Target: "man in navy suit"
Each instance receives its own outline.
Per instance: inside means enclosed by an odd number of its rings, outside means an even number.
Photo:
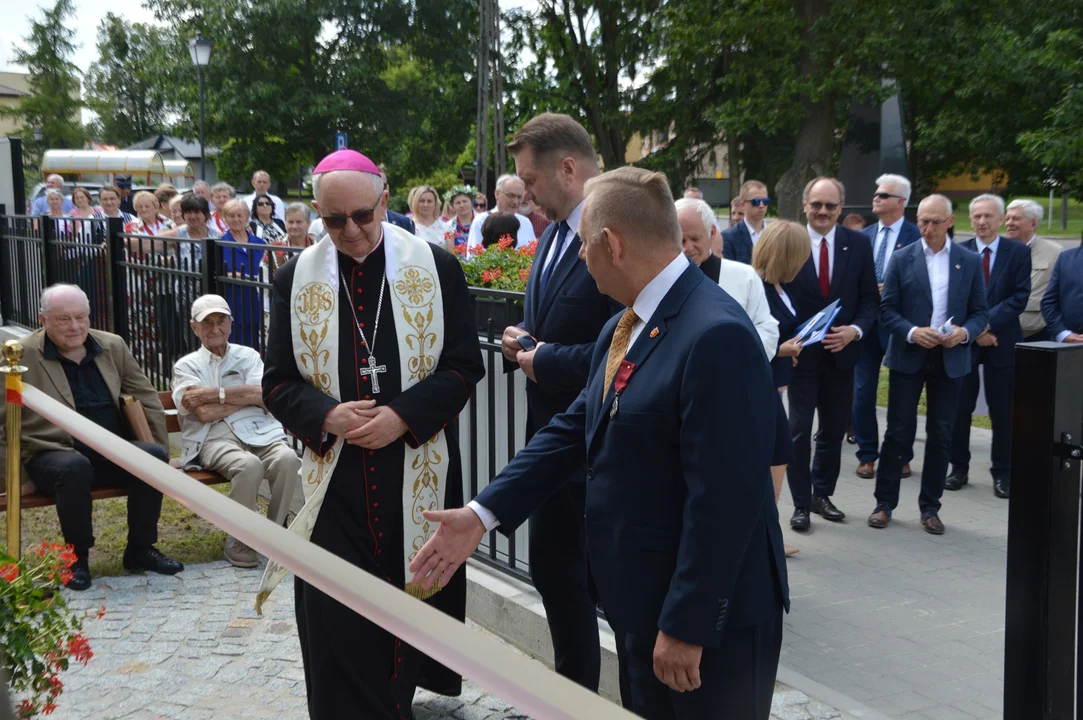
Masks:
[[[506,328],[501,342],[507,371],[521,368],[528,378],[526,436],[528,440],[556,415],[566,410],[585,386],[598,333],[621,307],[601,294],[578,255],[581,242],[579,230],[585,181],[598,174],[597,156],[587,131],[569,116],[545,113],[521,126],[508,149],[516,159],[516,168],[528,194],[556,221],[542,234],[526,289],[523,324]],[[585,467],[571,468],[564,479],[572,479],[535,511],[530,520],[529,556],[532,579],[543,599],[554,648],[555,668],[559,673],[592,690],[599,689],[600,661],[597,618],[597,597],[587,559],[583,520],[585,501]],[[527,351],[519,341],[524,335],[538,344]]]
[[[722,232],[722,250],[724,258],[751,265],[752,249],[765,228],[765,218],[770,201],[766,185],[757,180],[747,180],[742,186],[740,192],[740,210],[743,214],[743,218],[738,220],[731,214],[731,226]]]
[[[953,433],[951,457],[952,471],[945,481],[945,490],[958,490],[968,483],[970,426],[979,390],[978,366],[983,365],[984,392],[993,428],[990,469],[995,495],[1000,498],[1009,497],[1012,402],[1015,345],[1024,339],[1019,315],[1026,309],[1031,288],[1031,252],[1024,244],[997,235],[1005,214],[1004,202],[998,195],[984,194],[974,198],[969,205],[970,220],[977,237],[960,243],[961,247],[976,253],[981,264],[987,308],[987,326],[975,339],[971,352],[972,369],[963,381]]]
[[[839,301],[840,311],[824,340],[803,349],[789,387],[790,426],[794,445],[794,461],[787,467],[787,477],[794,505],[791,528],[801,531],[810,529],[810,511],[834,523],[846,517],[831,501],[840,470],[842,442],[851,410],[854,370],[861,353],[861,339],[874,328],[878,298],[870,241],[865,235],[836,224],[845,201],[845,189],[836,178],[819,177],[808,183],[803,192],[804,208],[811,245],[811,256],[797,276],[785,289],[795,306],[798,324],[803,324],[835,300]],[[815,456],[810,465],[813,417],[818,413],[819,419]]]
[[[890,370],[888,422],[877,471],[875,493],[876,505],[867,522],[872,528],[886,528],[898,503],[904,453],[914,444],[917,421],[917,408],[924,385],[927,395],[926,442],[918,501],[923,529],[932,534],[944,534],[944,526],[938,515],[950,453],[952,433],[963,379],[971,370],[969,341],[977,338],[987,327],[986,301],[979,256],[952,243],[946,234],[954,219],[950,200],[942,195],[930,195],[918,207],[918,223],[923,240],[898,251],[886,275],[882,293],[879,320],[890,334],[886,363]]]
[[[1077,247],[1061,253],[1057,259],[1045,294],[1041,304],[1042,315],[1047,324],[1051,338],[1058,342],[1083,344],[1083,247]]]
[[[877,323],[863,340],[860,359],[854,371],[854,394],[852,408],[853,434],[858,445],[857,458],[859,462],[856,473],[859,477],[867,479],[875,478],[875,465],[879,455],[879,432],[876,409],[877,394],[881,365],[890,334]],[[879,290],[895,251],[920,240],[920,233],[915,225],[905,219],[904,212],[911,195],[911,182],[901,175],[886,174],[877,178],[877,188],[872,201],[873,212],[880,221],[862,230],[872,244],[875,275]],[[909,461],[913,454],[911,448],[905,458],[902,477],[910,477]]]
[[[762,344],[743,309],[681,254],[681,232],[665,175],[625,166],[591,181],[580,226],[585,245],[580,251],[600,289],[629,307],[607,324],[597,340],[587,386],[568,410],[554,418],[466,509],[425,514],[441,526],[411,564],[414,580],[426,587],[445,580],[475,549],[488,528],[510,534],[586,460],[586,531],[591,561],[607,617],[615,632],[623,677],[622,700],[629,710],[651,720],[692,720],[721,717],[768,720],[788,591],[782,540],[770,476],[777,396]]]

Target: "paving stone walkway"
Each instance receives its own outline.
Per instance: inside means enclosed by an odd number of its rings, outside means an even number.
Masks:
[[[970,484],[957,492],[945,492],[940,516],[948,532],[937,538],[921,530],[917,505],[925,432],[919,431],[912,478],[903,480],[900,504],[887,530],[870,529],[865,521],[874,508],[873,481],[856,478],[855,446],[844,444],[842,470],[834,502],[848,517],[836,525],[813,515],[811,532],[802,535],[788,529],[792,506],[788,489],[784,488],[779,509],[787,542],[802,548],[788,563],[792,608],[786,619],[781,664],[896,720],[964,720],[1002,717],[1005,577],[1008,501],[995,498],[988,470],[991,431],[976,428],[972,430]],[[879,420],[882,434],[886,417],[881,409]]]
[[[155,575],[99,578],[88,592],[67,594],[70,607],[86,614],[85,628],[95,655],[87,666],[77,666],[63,675],[65,688],[53,720],[155,720],[165,718],[184,720],[306,720],[304,679],[294,617],[293,596],[288,581],[265,605],[262,619],[251,606],[262,571],[236,569],[224,562],[191,566],[175,578]],[[491,720],[525,717],[504,702],[467,681],[461,696],[452,699],[419,691],[415,699],[415,720]],[[828,720],[841,717],[836,711],[780,684],[774,698],[774,720]],[[103,604],[107,612],[101,620],[94,619]]]

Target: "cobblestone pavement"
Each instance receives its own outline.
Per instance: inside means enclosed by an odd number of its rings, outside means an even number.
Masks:
[[[99,578],[88,592],[67,594],[70,607],[87,614],[85,626],[95,656],[86,667],[78,666],[63,675],[65,686],[54,720],[155,720],[159,718],[186,720],[304,720],[307,716],[303,674],[289,581],[268,600],[261,619],[251,607],[261,571],[235,569],[224,562],[191,566],[175,578],[155,575]],[[524,717],[498,698],[483,693],[476,685],[466,682],[461,697],[450,698],[419,691],[415,699],[415,720],[489,720]],[[776,720],[827,720],[840,717],[836,711],[780,684],[774,698]],[[94,619],[102,604],[107,612],[101,620]]]
[[[998,718],[1002,716],[1005,575],[1008,501],[995,498],[988,470],[991,431],[976,428],[972,430],[970,484],[957,492],[945,492],[940,516],[948,531],[941,537],[930,536],[920,528],[917,501],[924,444],[923,429],[916,444],[912,478],[902,480],[901,501],[887,530],[869,529],[865,520],[874,507],[874,481],[856,478],[855,446],[844,443],[842,471],[833,502],[848,515],[844,522],[832,525],[813,514],[811,533],[799,534],[788,529],[792,506],[788,489],[781,494],[780,513],[787,542],[802,550],[788,562],[792,607],[786,621],[781,664],[896,720]],[[878,418],[883,433],[885,418],[882,409]]]

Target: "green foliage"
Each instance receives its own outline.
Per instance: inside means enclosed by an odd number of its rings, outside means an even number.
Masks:
[[[58,675],[68,669],[71,660],[85,664],[92,658],[92,652],[82,632],[82,618],[69,610],[59,589],[70,576],[70,568],[76,559],[70,545],[66,548],[58,544],[43,543],[18,561],[0,551],[0,667],[19,703],[17,710],[20,718],[30,718],[51,713],[57,706],[56,702],[64,687]]]
[[[103,142],[123,147],[167,131],[170,114],[177,112],[176,89],[182,80],[178,72],[185,64],[190,65],[188,53],[174,32],[143,24],[132,24],[112,13],[107,13],[98,30],[99,60],[90,67],[86,75],[86,103],[98,116],[89,128],[90,134]]]
[[[71,20],[75,14],[73,0],[57,0],[52,8],[44,10],[40,19],[32,20],[30,34],[24,38],[27,49],[15,48],[13,55],[14,63],[26,67],[29,73],[30,95],[21,99],[15,108],[0,108],[0,117],[11,117],[22,124],[20,135],[27,149],[81,148],[85,137],[81,123],[81,110],[79,69],[69,60],[75,49],[73,24]],[[44,137],[39,145],[33,138],[33,129],[39,129]],[[39,164],[31,161],[28,152],[26,165]]]

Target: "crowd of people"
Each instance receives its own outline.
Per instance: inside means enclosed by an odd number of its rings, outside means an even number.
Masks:
[[[725,230],[697,188],[675,201],[664,175],[628,167],[601,174],[589,133],[568,116],[545,113],[524,124],[508,147],[518,172],[497,179],[494,208],[470,187],[410,189],[408,217],[388,210],[387,174],[361,153],[340,150],[319,163],[313,177],[315,221],[304,204],[283,205],[263,171],[252,176],[253,194],[240,199],[226,183],[126,194],[122,183],[99,190],[100,207],[76,187],[69,210],[51,184],[42,213],[56,218],[125,217],[127,231],[181,263],[198,263],[201,238],[224,243],[224,273],[249,278],[265,272],[274,289],[266,301],[244,283],[196,299],[181,316],[199,342],[173,364],[172,393],[182,424],[181,467],[220,471],[231,483],[230,497],[254,512],[261,481],[271,484],[268,519],[281,525],[299,488],[307,502],[289,529],[461,620],[465,610],[464,562],[488,531],[510,532],[529,521],[531,574],[546,608],[557,672],[594,691],[599,685],[598,603],[618,636],[623,704],[646,718],[701,718],[724,706],[740,717],[768,718],[789,594],[785,558],[799,549],[784,544],[776,505],[785,483],[794,501],[790,529],[807,533],[813,515],[835,523],[847,517],[833,502],[845,439],[854,438],[860,478],[875,479],[867,525],[888,528],[913,459],[920,395],[927,393],[925,446],[918,503],[923,530],[940,536],[943,491],[959,491],[970,481],[970,426],[982,381],[992,423],[991,491],[1009,498],[1014,345],[1034,339],[1083,344],[1083,251],[1036,237],[1042,206],[983,193],[968,203],[974,239],[955,242],[953,201],[935,193],[917,203],[916,224],[904,218],[913,192],[908,178],[888,173],[869,189],[875,222],[843,215],[847,189],[836,177],[816,177],[803,189],[804,224],[767,218],[772,199],[764,182],[744,181]],[[485,371],[458,256],[495,243],[538,246],[526,286],[523,322],[503,330],[504,369],[527,377],[527,445],[477,498],[464,497],[455,419]],[[404,717],[416,685],[455,695],[458,678],[299,579],[296,600],[311,717]],[[139,364],[118,337],[90,328],[90,299],[75,285],[55,285],[41,296],[41,328],[26,341],[27,380],[122,436],[119,393],[137,396],[147,410],[155,442],[137,445],[167,463],[162,407]],[[154,548],[161,495],[29,411],[23,431],[25,469],[38,490],[56,495],[62,531],[77,553],[69,588],[89,588],[90,488],[109,482],[130,488],[127,567],[172,574],[183,567]],[[228,537],[223,554],[237,568],[260,564],[254,550]],[[131,318],[151,333],[176,306],[171,299]],[[877,389],[883,364],[889,371],[887,425],[881,437],[876,414]],[[271,562],[261,583],[260,604],[285,573]],[[287,444],[291,436],[307,448],[302,458]]]

